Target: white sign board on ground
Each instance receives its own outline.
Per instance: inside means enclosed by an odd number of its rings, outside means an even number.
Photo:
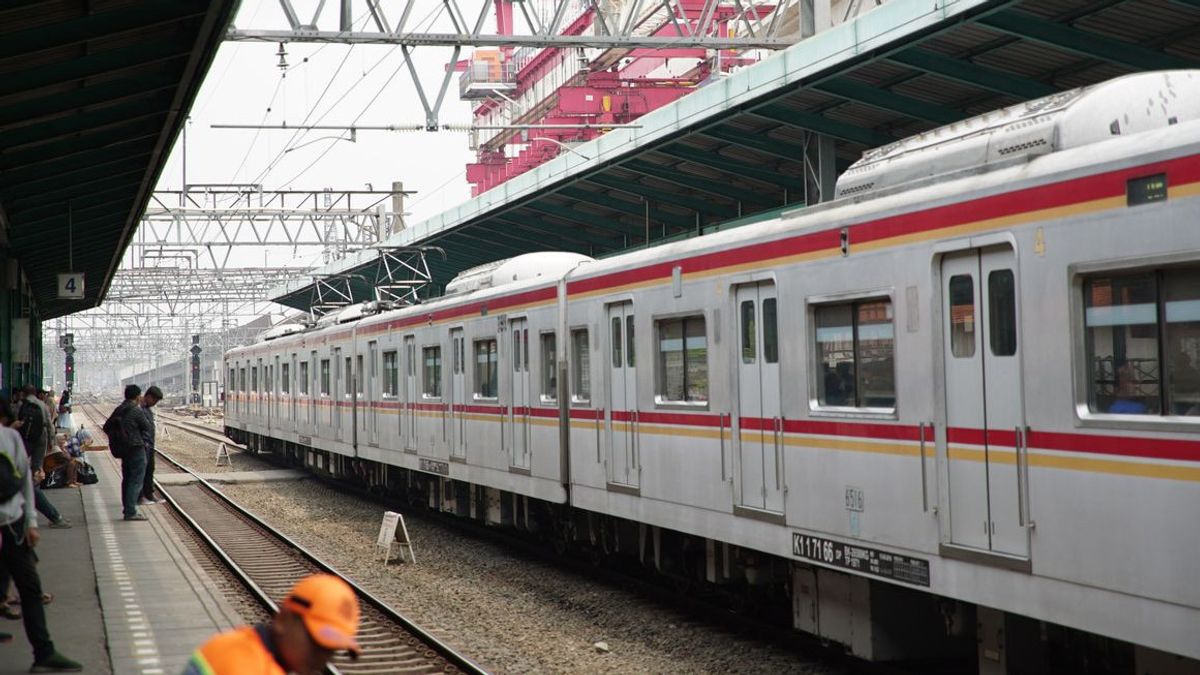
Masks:
[[[57,299],[83,299],[85,295],[84,273],[80,272],[70,272],[57,274],[58,280]]]
[[[383,560],[385,564],[391,559],[391,547],[394,542],[399,544],[401,561],[404,562],[406,551],[409,562],[416,563],[415,556],[403,517],[400,513],[388,511],[384,513],[377,541],[377,547],[384,549]]]

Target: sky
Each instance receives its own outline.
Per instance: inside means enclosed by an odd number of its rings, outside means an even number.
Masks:
[[[226,42],[221,45],[194,104],[187,127],[186,174],[187,183],[261,183],[265,189],[376,189],[388,189],[393,181],[403,181],[405,189],[418,192],[407,199],[408,223],[415,223],[454,206],[471,197],[464,166],[473,159],[466,133],[359,131],[355,142],[344,140],[350,132],[213,129],[212,124],[269,124],[378,125],[423,123],[425,115],[399,47],[383,45],[323,45],[290,43],[285,46],[287,70],[279,68],[278,44]],[[234,23],[239,28],[282,29],[288,26],[277,0],[244,0]],[[412,53],[429,98],[435,97],[443,70],[453,54],[450,48],[422,47]],[[457,76],[453,77],[439,116],[442,122],[469,123],[470,105],[457,99]],[[157,189],[178,190],[183,181],[183,141],[173,148]],[[425,18],[432,30],[449,30],[442,2],[425,0],[413,11],[410,26]],[[328,2],[318,27],[334,29],[338,2]],[[310,16],[317,2],[293,1],[300,16]],[[291,251],[276,251],[272,263],[284,264]],[[355,2],[356,15],[365,11],[365,2]],[[400,2],[384,3],[397,14]],[[355,26],[362,26],[367,18],[362,15]]]

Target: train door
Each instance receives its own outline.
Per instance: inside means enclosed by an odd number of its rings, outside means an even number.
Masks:
[[[529,427],[530,397],[529,345],[527,320],[523,319],[510,320],[511,345],[510,360],[513,368],[511,382],[510,421],[509,427],[510,431],[511,466],[528,469],[530,465],[530,431]]]
[[[367,380],[365,390],[365,401],[361,403],[360,413],[365,419],[365,429],[367,433],[368,442],[372,444],[378,444],[378,417],[383,412],[375,407],[374,402],[380,400],[379,381],[378,374],[379,368],[378,361],[379,355],[377,341],[371,341],[368,346]]]
[[[404,408],[401,418],[401,434],[405,449],[416,450],[416,407],[418,399],[417,374],[417,357],[415,341],[415,336],[410,335],[404,338],[405,369]]]
[[[318,403],[321,391],[319,378],[320,370],[319,366],[320,362],[316,351],[310,351],[308,391],[309,392],[308,403],[307,430],[309,434],[314,433],[318,425]]]
[[[300,388],[294,379],[298,377],[298,359],[296,354],[292,354],[290,367],[288,387],[290,392],[290,417],[292,421],[291,428],[293,431],[297,431],[299,427],[299,412],[298,403]]]
[[[451,366],[452,376],[450,382],[451,424],[451,439],[450,456],[458,458],[466,458],[465,425],[466,386],[465,377],[465,340],[462,328],[460,328],[451,330]]]
[[[1020,364],[1015,252],[1006,245],[947,256],[942,262],[947,428],[947,458],[951,543],[1027,558],[1029,550],[1023,503],[1027,479],[1021,463],[1021,447],[1025,437]]]
[[[276,428],[280,427],[281,406],[280,405],[281,395],[279,381],[279,372],[280,358],[277,354],[274,358],[274,364],[268,368],[268,392],[270,404],[270,409],[268,419],[268,428]]]
[[[332,360],[333,376],[330,395],[331,407],[331,427],[333,431],[333,438],[340,440],[341,436],[342,423],[343,393],[345,385],[342,380],[349,378],[349,373],[344,373],[341,354],[341,348],[335,348]]]
[[[738,437],[741,505],[776,512],[783,512],[783,461],[781,397],[776,313],[777,303],[774,283],[764,282],[738,287],[736,293],[738,332],[739,338],[734,346],[738,373]]]
[[[609,333],[609,418],[607,431],[608,439],[608,479],[611,483],[633,486],[638,486],[636,418],[637,411],[635,355],[634,348],[634,316],[632,303],[622,303],[607,306]]]

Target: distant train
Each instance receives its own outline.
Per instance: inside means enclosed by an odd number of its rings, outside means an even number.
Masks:
[[[1053,649],[1059,662],[1091,644],[1070,637],[1080,631],[1115,639],[1103,647],[1147,672],[1195,672],[1200,656],[1200,221],[1200,71],[1137,74],[1001,110],[870,151],[840,178],[836,200],[759,223],[598,261],[567,253],[530,254],[464,272],[434,302],[392,310],[370,304],[351,307],[321,326],[283,328],[226,355],[226,434],[252,448],[282,452],[317,470],[419,495],[429,506],[635,557],[661,572],[745,593],[788,598],[795,625],[871,659],[920,658],[976,649],[981,672],[1023,672]]]

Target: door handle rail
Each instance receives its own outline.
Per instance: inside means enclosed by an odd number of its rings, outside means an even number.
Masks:
[[[919,423],[919,445],[920,461],[921,483],[923,513],[929,511],[926,463],[926,423],[923,421]],[[932,423],[930,427],[932,430]]]
[[[602,439],[601,429],[604,422],[606,411],[604,408],[598,408],[595,420],[596,444],[596,459],[597,463],[602,463],[601,453]]]
[[[1034,528],[1034,522],[1029,514],[1028,495],[1028,439],[1029,427],[1017,426],[1016,431],[1017,436],[1014,461],[1016,469],[1018,493],[1018,523],[1021,528]]]
[[[726,445],[725,442],[725,413],[718,413],[718,425],[720,448],[721,480],[723,482],[727,480],[727,474],[725,456]]]
[[[773,422],[774,448],[775,480],[775,486],[777,490],[781,488],[781,440],[783,424],[781,417],[774,417]]]

